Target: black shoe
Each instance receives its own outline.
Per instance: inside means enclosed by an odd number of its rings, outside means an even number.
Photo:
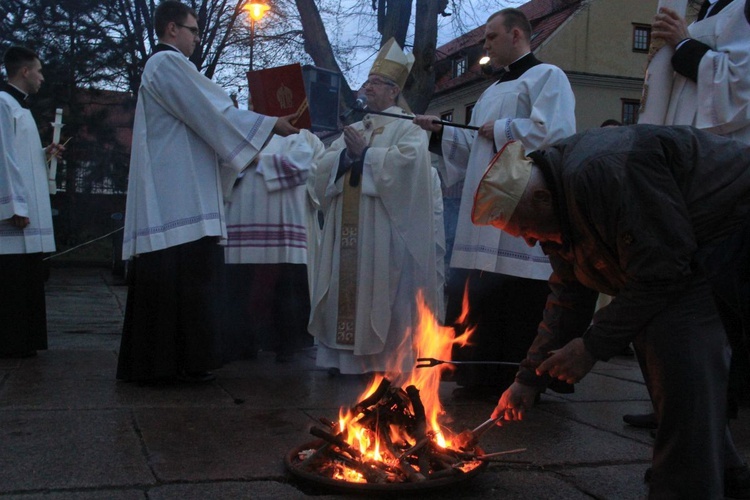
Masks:
[[[654,413],[650,413],[648,414],[627,414],[623,416],[623,421],[628,424],[634,427],[641,428],[650,429],[654,429],[658,428],[658,423],[656,417]]]
[[[187,372],[183,371],[177,377],[179,381],[187,383],[204,383],[213,381],[217,378],[214,374],[208,371],[191,372]]]
[[[724,478],[725,497],[729,498],[744,499],[750,498],[750,470],[746,464],[740,467],[725,469]]]

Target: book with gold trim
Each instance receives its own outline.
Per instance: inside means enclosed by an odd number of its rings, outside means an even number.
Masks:
[[[303,77],[302,66],[298,63],[288,65],[247,72],[251,103],[254,111],[268,116],[278,116],[297,115],[296,119],[291,122],[296,128],[311,129],[311,117]]]

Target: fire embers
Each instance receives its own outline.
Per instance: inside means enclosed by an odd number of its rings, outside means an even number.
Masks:
[[[292,467],[309,474],[336,481],[385,485],[395,483],[419,483],[442,478],[459,478],[487,464],[477,457],[482,454],[478,448],[452,449],[441,430],[429,427],[418,389],[413,384],[405,388],[393,387],[388,379],[383,378],[375,391],[357,404],[336,423],[320,420],[327,428],[313,427],[310,433],[321,439],[314,448],[298,451]]]

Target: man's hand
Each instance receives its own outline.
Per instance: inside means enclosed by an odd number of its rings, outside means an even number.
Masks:
[[[64,145],[56,143],[52,143],[44,149],[46,157],[48,161],[53,157],[61,160],[62,156],[66,149]]]
[[[344,129],[344,139],[346,146],[347,154],[351,160],[356,161],[360,159],[367,144],[364,138],[360,132],[351,126],[346,126]]]
[[[654,19],[651,36],[656,39],[662,39],[668,45],[674,48],[678,43],[685,39],[690,37],[685,19],[678,14],[675,10],[665,7],[661,7]]]
[[[273,128],[274,133],[280,136],[285,137],[289,135],[299,133],[299,129],[293,126],[291,122],[297,118],[297,114],[293,114],[278,118]]]
[[[526,410],[532,408],[538,391],[535,387],[525,385],[515,381],[501,396],[496,407],[492,413],[491,418],[495,419],[500,417],[504,418],[498,421],[498,425],[502,425],[503,420],[507,421],[522,420]]]
[[[596,359],[587,351],[581,338],[576,338],[560,349],[550,352],[550,356],[537,367],[536,374],[540,376],[546,373],[553,377],[571,384],[578,382],[590,371],[596,362]]]
[[[480,127],[478,132],[479,136],[483,137],[491,141],[494,141],[494,121],[491,121],[484,124]]]
[[[31,220],[27,217],[22,216],[18,215],[13,215],[10,219],[12,225],[21,229],[23,229],[29,225]]]
[[[427,131],[434,132],[438,132],[442,129],[443,125],[439,123],[432,123],[435,122],[439,122],[440,120],[439,116],[429,115],[416,115],[413,120],[413,124],[414,123],[423,129]]]

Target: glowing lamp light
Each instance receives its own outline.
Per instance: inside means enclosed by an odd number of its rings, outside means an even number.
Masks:
[[[485,65],[489,63],[490,61],[490,60],[489,56],[486,56],[486,55],[481,58],[480,57],[479,64],[481,65]]]
[[[263,3],[256,2],[252,2],[245,5],[243,9],[245,10],[253,21],[259,21],[263,18],[265,14],[270,8],[269,6]]]

